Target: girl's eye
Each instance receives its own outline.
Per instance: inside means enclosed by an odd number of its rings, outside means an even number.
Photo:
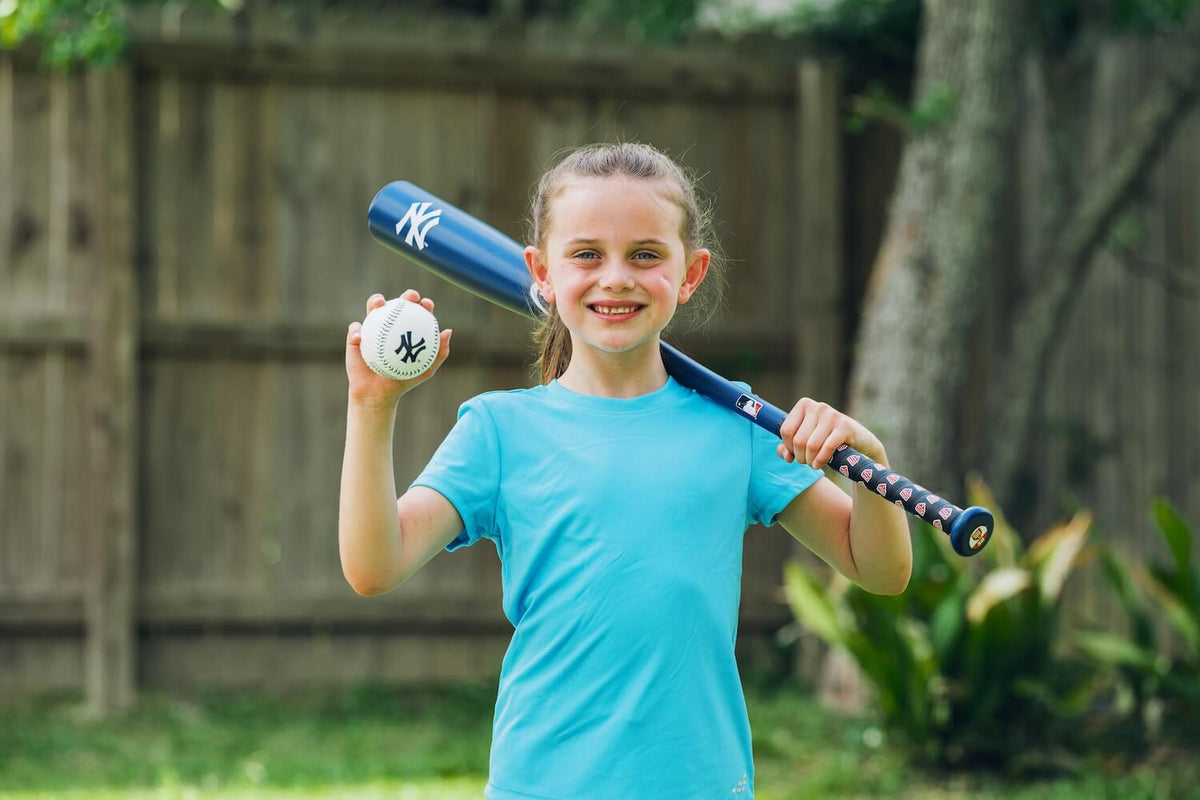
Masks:
[[[652,251],[639,251],[633,255],[633,260],[640,260],[644,261],[649,260],[656,260],[660,257],[658,254]]]
[[[599,256],[597,252],[592,250],[578,251],[572,255],[572,258],[579,260],[590,260],[598,258]]]

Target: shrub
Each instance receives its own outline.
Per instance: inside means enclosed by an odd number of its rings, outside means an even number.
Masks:
[[[987,766],[1020,770],[1069,760],[1071,744],[1084,735],[1079,723],[1096,696],[1095,672],[1073,652],[1061,630],[1061,591],[1083,551],[1091,524],[1090,514],[1081,513],[1037,538],[1026,548],[1000,514],[990,546],[972,560],[956,556],[944,535],[923,524],[914,529],[914,575],[907,592],[894,598],[870,594],[837,575],[825,584],[796,561],[785,568],[785,592],[798,623],[829,644],[849,652],[872,687],[885,725],[918,759],[934,764]],[[983,486],[976,484],[971,488],[972,503],[997,508]]]
[[[1109,547],[1100,552],[1105,573],[1129,621],[1128,637],[1109,631],[1089,631],[1078,634],[1077,642],[1085,652],[1115,673],[1116,708],[1129,710],[1145,743],[1166,732],[1200,737],[1200,579],[1192,562],[1194,533],[1176,510],[1164,499],[1153,504],[1152,515],[1172,557],[1168,564],[1129,564]]]

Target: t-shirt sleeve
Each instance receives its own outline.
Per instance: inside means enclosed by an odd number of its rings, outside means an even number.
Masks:
[[[495,527],[495,511],[498,493],[500,465],[499,442],[494,422],[481,398],[473,398],[460,407],[456,424],[440,445],[427,465],[410,486],[425,486],[442,494],[457,509],[465,527],[445,548],[449,552],[474,544],[481,538],[497,539]]]
[[[779,456],[776,450],[780,439],[756,424],[751,424],[751,472],[748,496],[748,518],[750,522],[768,526],[774,525],[778,514],[798,495],[822,477],[822,473],[801,462],[788,463]]]

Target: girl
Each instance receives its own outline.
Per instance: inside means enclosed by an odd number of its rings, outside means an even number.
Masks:
[[[487,796],[491,800],[696,800],[754,796],[751,736],[734,654],[740,590],[743,535],[749,525],[777,523],[844,575],[872,592],[900,593],[908,583],[912,557],[904,512],[858,484],[850,497],[819,472],[843,442],[886,465],[885,448],[865,427],[825,404],[802,398],[786,417],[781,440],[676,383],[663,369],[659,338],[680,305],[690,302],[712,267],[711,252],[703,247],[705,222],[690,181],[668,157],[646,145],[589,146],[570,155],[541,179],[532,211],[534,243],[525,250],[527,267],[553,310],[540,333],[542,384],[530,389],[485,393],[462,404],[456,425],[409,489],[396,501],[390,446],[397,399],[431,375],[449,355],[451,330],[444,331],[435,367],[412,382],[394,382],[372,374],[359,354],[360,323],[350,324],[346,353],[349,405],[339,522],[340,553],[345,577],[360,595],[381,594],[401,584],[437,553],[492,539],[503,565],[503,609],[515,629],[499,678]],[[432,310],[434,302],[409,289],[403,296]],[[367,301],[368,312],[385,301],[376,294]]]

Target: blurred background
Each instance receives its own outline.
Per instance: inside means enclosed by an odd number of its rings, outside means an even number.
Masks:
[[[474,393],[534,384],[529,325],[413,267],[369,239],[364,214],[387,181],[409,179],[524,242],[531,186],[566,148],[594,141],[643,141],[664,149],[695,173],[712,206],[730,277],[723,310],[710,322],[672,333],[684,351],[785,408],[805,394],[837,405],[879,432],[897,469],[961,504],[984,502],[1007,519],[987,552],[968,562],[951,555],[941,535],[914,523],[918,569],[904,597],[875,598],[837,581],[778,528],[747,533],[739,655],[750,692],[762,797],[927,794],[927,766],[1065,778],[1064,797],[1112,790],[1098,762],[1140,796],[1189,796],[1200,717],[1200,581],[1193,554],[1200,508],[1200,21],[1194,0],[497,0],[152,2],[148,0],[0,0],[0,724],[0,790],[207,792],[297,775],[263,755],[212,756],[219,766],[181,767],[174,749],[108,777],[56,761],[55,732],[91,724],[62,750],[102,753],[118,719],[184,732],[197,716],[263,741],[263,718],[357,720],[402,708],[481,723],[465,755],[408,772],[465,778],[466,784],[421,784],[431,797],[478,796],[498,667],[512,629],[501,613],[499,561],[487,545],[440,557],[390,595],[358,598],[341,578],[335,534],[345,415],[344,334],[369,294],[415,287],[436,299],[439,322],[456,329],[454,359],[402,405],[395,445],[397,484],[408,485]],[[392,753],[320,779],[335,786],[392,778]],[[301,763],[345,740],[350,729],[285,751]],[[800,756],[846,740],[822,768]],[[279,691],[308,698],[281,709]]]

